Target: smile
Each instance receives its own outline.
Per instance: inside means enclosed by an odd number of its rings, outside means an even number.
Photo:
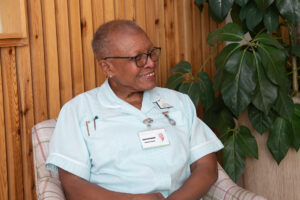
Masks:
[[[145,77],[151,77],[155,76],[155,72],[153,72],[148,74],[142,75]]]

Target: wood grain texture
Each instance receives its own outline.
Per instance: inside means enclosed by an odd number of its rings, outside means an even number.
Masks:
[[[48,110],[47,103],[46,78],[45,67],[44,44],[42,10],[40,0],[33,0],[28,2],[28,16],[30,47],[30,54],[32,74],[33,88],[34,108],[35,124],[42,121],[48,119]]]
[[[80,4],[79,0],[68,0],[69,21],[70,45],[70,52],[72,72],[72,82],[73,96],[75,96],[83,92],[84,92],[84,83],[83,62],[82,47],[81,30],[80,9]]]
[[[0,53],[0,128],[0,164],[0,199],[7,200],[8,200],[8,190],[7,163],[6,151],[7,149],[6,145],[5,124],[4,111],[3,92],[2,85],[3,87],[2,74],[2,67],[1,56],[1,51]]]
[[[8,181],[8,192],[10,200],[14,200],[23,199],[23,180],[22,165],[21,142],[21,136],[19,116],[18,84],[17,81],[16,69],[15,48],[2,48],[1,53],[3,85],[4,106],[5,120],[6,144]]]
[[[59,74],[60,99],[60,102],[62,106],[64,104],[72,98],[72,80],[70,50],[70,40],[68,13],[68,6],[67,1],[57,0],[55,2],[56,13],[57,29],[57,40],[58,52]]]
[[[91,0],[82,0],[80,1],[81,11],[81,32],[82,42],[83,60],[85,87],[85,91],[92,89],[96,86],[95,71],[95,66],[94,57],[91,45],[91,43],[93,36],[93,26],[92,11],[91,4],[92,6]]]
[[[20,47],[16,49],[16,53],[17,73],[19,93],[19,106],[20,124],[21,138],[22,150],[21,148],[22,156],[23,176],[24,196],[24,200],[30,200],[35,199],[35,188],[33,168],[33,158],[31,130],[34,124],[34,112],[33,108],[34,106],[33,99],[32,82],[31,71],[30,54],[29,45],[24,47]]]

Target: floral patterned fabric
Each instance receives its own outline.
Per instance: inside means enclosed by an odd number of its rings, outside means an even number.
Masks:
[[[54,130],[56,123],[56,119],[50,119],[52,120],[47,120],[35,125],[32,129],[33,150],[34,156],[35,178],[37,197],[38,200],[65,200],[64,194],[57,174],[50,171],[45,168],[46,159],[48,155],[48,151],[49,141]],[[228,176],[219,164],[219,175],[218,179],[215,184],[211,187],[209,191],[203,198],[205,200],[265,200],[265,198],[261,196],[255,194],[240,187],[233,182]]]

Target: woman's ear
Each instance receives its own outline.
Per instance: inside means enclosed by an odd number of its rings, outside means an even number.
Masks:
[[[102,71],[105,75],[106,77],[110,77],[108,76],[112,75],[112,67],[113,67],[111,63],[110,63],[105,60],[99,60],[98,63]]]

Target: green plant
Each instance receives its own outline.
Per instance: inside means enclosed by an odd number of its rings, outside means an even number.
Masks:
[[[297,61],[300,57],[300,46],[296,44],[299,37],[295,28],[300,21],[300,0],[194,0],[200,9],[204,2],[208,2],[211,16],[216,22],[222,22],[228,14],[229,10],[233,22],[225,25],[221,28],[210,33],[207,39],[209,45],[218,45],[224,42],[229,42],[217,56],[215,60],[216,72],[212,83],[206,73],[201,71],[206,61],[196,75],[192,74],[191,65],[184,61],[179,63],[171,69],[169,78],[166,87],[180,91],[190,96],[196,107],[200,99],[205,110],[204,121],[212,128],[216,129],[220,134],[225,147],[222,153],[222,159],[224,168],[233,180],[237,180],[243,174],[246,156],[250,156],[258,159],[258,150],[256,140],[251,133],[248,127],[240,125],[239,121],[241,113],[248,109],[248,116],[252,125],[257,132],[261,134],[269,132],[267,146],[278,165],[286,154],[290,146],[298,151],[300,147],[300,105],[293,103],[292,97],[299,93],[298,78],[299,80]],[[289,38],[282,38],[280,27],[288,27]],[[219,94],[215,99],[215,94]]]

